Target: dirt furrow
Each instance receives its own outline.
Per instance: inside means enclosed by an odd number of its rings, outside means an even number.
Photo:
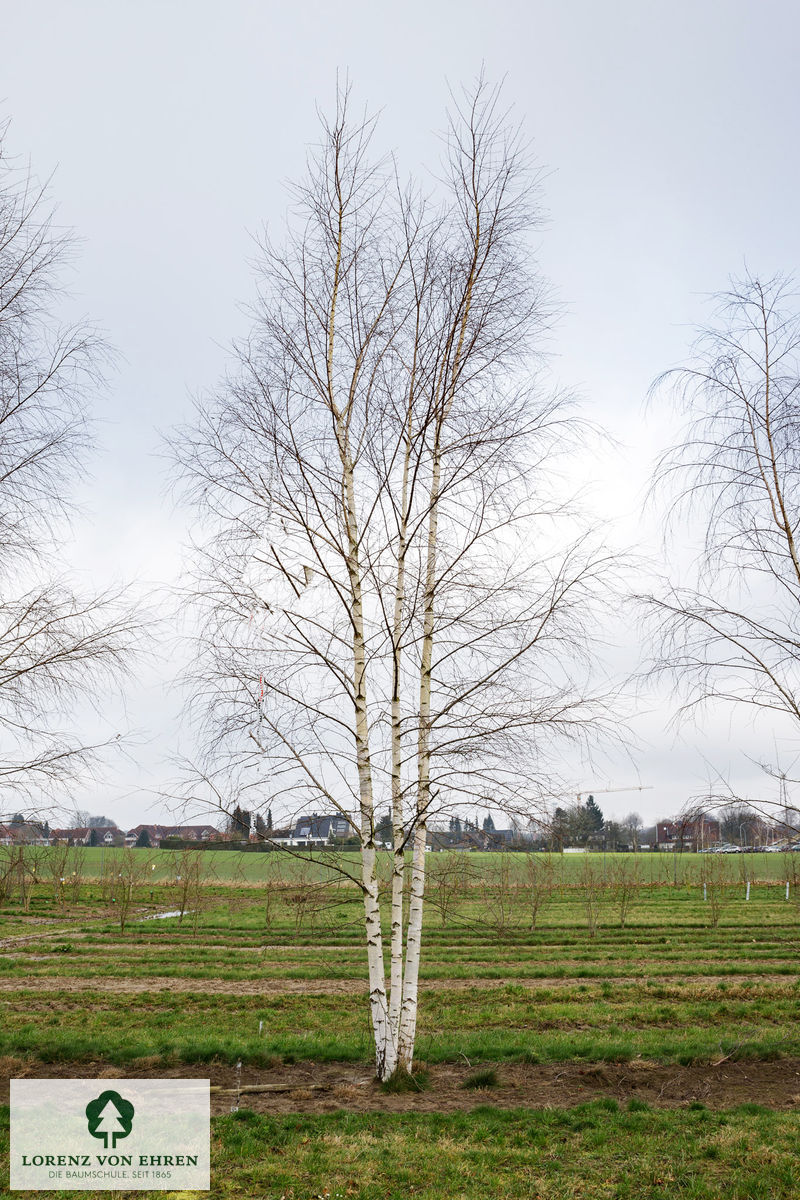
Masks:
[[[110,976],[84,977],[48,975],[0,979],[0,992],[75,992],[140,993],[165,991],[185,993],[231,995],[288,994],[362,994],[367,990],[367,980],[357,979],[306,978],[302,979],[272,978],[233,980],[163,976]],[[721,977],[708,975],[688,977],[681,995],[690,996],[693,988],[714,987],[722,980],[731,987],[741,984],[785,985],[780,989],[788,994],[794,990],[794,977],[783,975],[726,975]],[[597,989],[607,982],[615,986],[642,982],[640,977],[591,980],[584,977],[509,981],[515,989],[568,991],[578,986]],[[419,983],[422,991],[502,990],[508,985],[502,980],[483,978],[424,980]],[[654,985],[668,986],[672,977],[649,977]]]
[[[0,1103],[8,1103],[8,1078],[208,1078],[217,1090],[211,1093],[214,1113],[226,1113],[237,1105],[263,1113],[320,1112],[339,1110],[401,1112],[405,1111],[442,1112],[468,1109],[488,1104],[504,1108],[540,1108],[567,1107],[605,1096],[624,1104],[632,1098],[660,1108],[677,1108],[699,1103],[713,1109],[730,1108],[746,1102],[783,1110],[800,1109],[800,1059],[723,1061],[714,1065],[668,1066],[638,1060],[623,1064],[496,1064],[496,1086],[473,1089],[464,1086],[476,1064],[444,1064],[428,1068],[428,1088],[418,1092],[384,1093],[375,1082],[368,1064],[304,1062],[267,1069],[243,1068],[238,1074],[235,1068],[214,1064],[162,1070],[147,1063],[132,1064],[128,1070],[114,1068],[100,1062],[85,1064],[41,1063],[6,1057],[0,1060]],[[250,1088],[266,1085],[274,1090],[237,1092],[240,1085]]]

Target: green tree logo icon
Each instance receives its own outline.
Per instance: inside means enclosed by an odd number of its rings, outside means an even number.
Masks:
[[[107,1090],[88,1104],[85,1111],[91,1136],[104,1139],[104,1149],[114,1149],[118,1139],[127,1137],[131,1132],[134,1113],[134,1105],[120,1096],[116,1091]]]

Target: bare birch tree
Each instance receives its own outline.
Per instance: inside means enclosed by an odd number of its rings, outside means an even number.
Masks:
[[[480,82],[456,108],[450,121],[442,195],[433,203],[368,156],[373,122],[351,120],[345,91],[295,194],[299,213],[282,250],[264,242],[251,337],[237,348],[237,366],[215,396],[198,403],[196,424],[172,442],[186,485],[210,532],[197,551],[193,590],[203,622],[192,697],[209,755],[203,776],[218,796],[248,789],[277,812],[319,807],[353,817],[359,838],[371,1015],[379,1078],[413,1067],[428,828],[431,815],[450,804],[481,801],[528,814],[535,804],[554,736],[581,733],[600,711],[587,689],[584,620],[609,561],[575,536],[568,514],[547,493],[553,458],[575,430],[566,403],[538,383],[534,351],[548,316],[540,282],[529,266],[532,178],[517,136],[498,109],[498,95]],[[388,805],[393,842],[387,982],[375,833]]]
[[[655,487],[672,495],[672,515],[697,518],[705,532],[704,549],[694,585],[667,585],[660,594],[642,597],[657,629],[654,671],[672,679],[681,695],[683,715],[713,704],[771,716],[800,732],[800,377],[800,318],[790,281],[779,276],[765,282],[749,274],[716,299],[716,321],[699,334],[691,363],[660,378],[654,387],[672,386],[688,420],[682,440],[663,454],[656,469]]]
[[[63,326],[54,312],[71,252],[71,237],[56,228],[46,189],[8,157],[5,147],[7,129],[0,127],[0,739],[0,813],[3,793],[39,797],[63,788],[77,770],[90,764],[100,747],[88,745],[59,724],[72,716],[76,699],[92,695],[104,678],[119,672],[135,637],[135,623],[119,592],[85,595],[76,592],[59,565],[70,487],[91,444],[86,401],[100,383],[105,347],[91,328],[84,325]]]

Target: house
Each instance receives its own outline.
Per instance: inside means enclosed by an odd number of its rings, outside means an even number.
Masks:
[[[691,850],[696,851],[717,843],[721,840],[720,823],[716,819],[701,815],[696,817],[684,819],[679,818],[658,822],[656,826],[656,842],[659,850],[673,851],[678,850]]]
[[[312,814],[311,816],[298,818],[294,825],[293,834],[296,844],[317,845],[326,845],[335,840],[339,840],[355,835],[356,829],[348,818],[339,815],[323,816]]]
[[[482,849],[489,850],[503,850],[520,841],[519,835],[512,829],[483,829],[472,832],[474,837]]]
[[[250,840],[258,842],[279,845],[293,845],[293,827],[290,825],[282,827],[275,827],[269,830],[263,835],[251,834]]]
[[[178,837],[186,841],[199,842],[203,843],[218,840],[220,836],[220,832],[215,827],[205,824],[199,825],[186,825],[175,828],[175,832],[172,832],[165,836]]]
[[[49,846],[52,836],[47,821],[12,821],[4,826],[6,832],[4,845],[20,844],[27,846]]]
[[[774,823],[757,814],[749,818],[740,828],[739,833],[744,834],[743,845],[747,845],[752,848],[772,846],[786,838],[787,826]]]
[[[125,843],[125,834],[116,827],[97,827],[90,831],[90,845],[92,840],[92,833],[96,834],[95,845],[106,847],[113,846],[123,846]]]
[[[53,829],[51,832],[51,837],[54,842],[64,843],[71,845],[87,845],[92,831],[90,827],[71,827],[73,828]]]
[[[514,829],[484,829],[473,827],[455,829],[449,825],[448,828],[429,827],[427,833],[427,847],[434,851],[495,851],[507,849],[520,840],[518,835]]]
[[[67,843],[69,845],[82,845],[89,846],[92,841],[92,836],[95,835],[94,844],[100,846],[119,846],[123,844],[124,838],[123,832],[115,826],[98,826],[96,827],[81,827],[61,829],[55,829],[51,831],[51,838],[53,842]]]
[[[47,824],[34,821],[25,821],[13,820],[9,823],[0,825],[0,844],[6,845],[19,844],[45,846],[49,846],[51,842],[51,833]]]
[[[210,841],[218,840],[220,836],[219,831],[214,827],[209,825],[171,826],[153,824],[140,824],[126,832],[125,844],[129,846],[135,846],[143,831],[147,831],[151,848],[158,848],[165,838],[176,838],[184,841],[204,843]]]
[[[268,839],[272,844],[312,848],[328,846],[334,842],[354,836],[357,831],[352,819],[339,815],[313,815],[297,818],[294,824],[286,829],[275,829],[269,832]]]

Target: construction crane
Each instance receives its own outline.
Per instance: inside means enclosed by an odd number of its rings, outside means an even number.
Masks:
[[[581,797],[585,795],[594,797],[597,794],[612,794],[622,792],[652,790],[653,785],[632,785],[624,787],[600,789],[589,789],[577,793],[577,799],[579,806],[581,803]],[[604,837],[603,842],[603,869],[605,878],[605,860],[606,850]]]
[[[633,791],[637,791],[652,790],[653,785],[631,785],[622,787],[595,789],[584,789],[575,793],[579,807],[582,802],[582,797],[591,795],[593,797],[600,794],[609,794]],[[603,844],[604,868],[605,870],[605,838]],[[563,833],[561,836],[561,849],[563,853]]]
[[[577,800],[580,805],[582,796],[587,795],[607,794],[631,791],[635,791],[652,790],[653,785],[633,785],[619,788],[595,789],[586,789],[577,793]]]

